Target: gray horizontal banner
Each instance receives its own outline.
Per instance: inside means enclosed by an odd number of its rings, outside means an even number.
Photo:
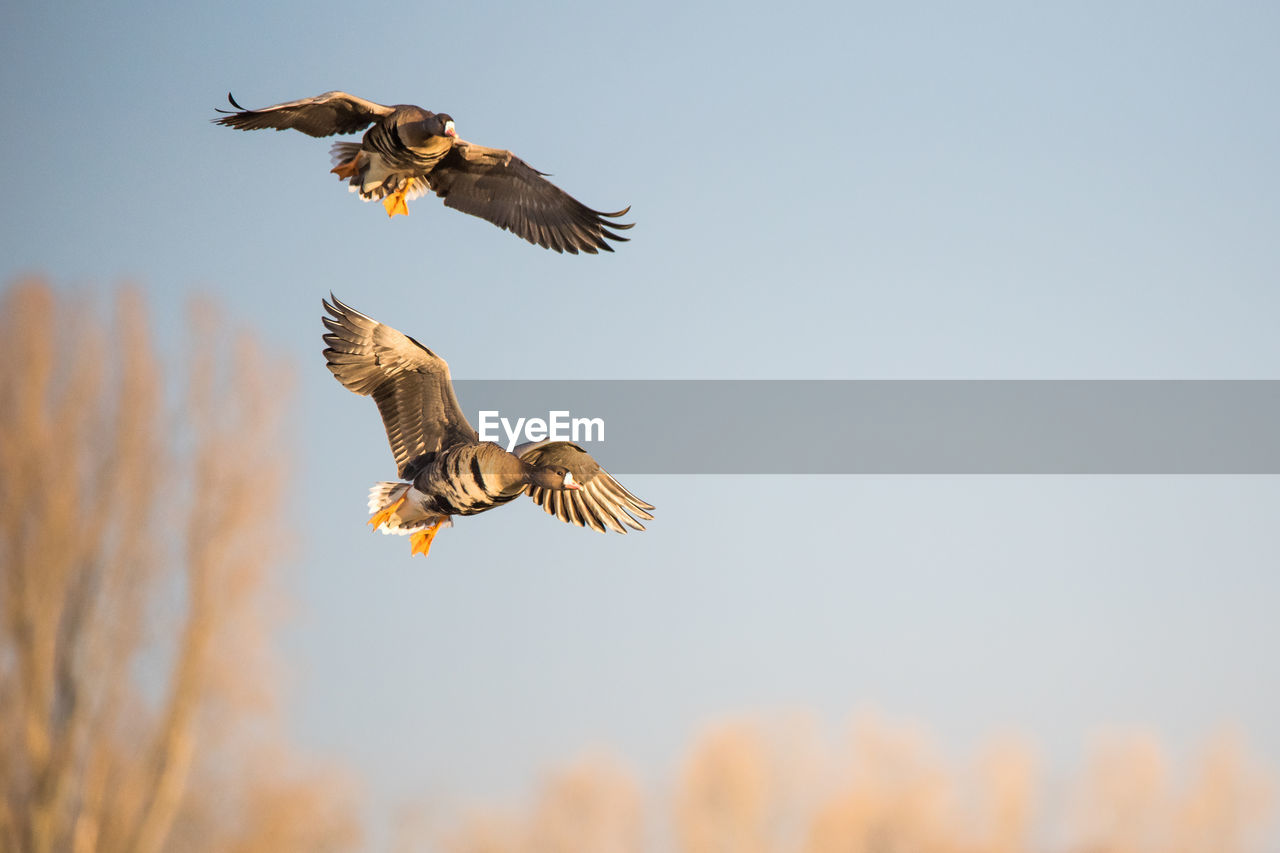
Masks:
[[[575,439],[615,474],[1280,474],[1280,381],[1091,381],[555,380],[456,380],[455,387],[467,418],[490,440],[505,445],[547,437]]]

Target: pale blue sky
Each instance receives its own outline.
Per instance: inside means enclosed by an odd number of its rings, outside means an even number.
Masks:
[[[0,277],[43,272],[60,285],[100,292],[126,279],[142,283],[175,340],[187,296],[206,291],[269,337],[298,370],[302,557],[288,580],[302,607],[282,638],[294,688],[287,716],[299,742],[348,763],[366,779],[377,822],[400,800],[430,794],[462,799],[523,791],[541,770],[592,745],[607,744],[647,775],[665,774],[700,725],[729,713],[805,708],[836,726],[858,707],[917,722],[958,751],[993,733],[1016,728],[1066,764],[1101,725],[1146,724],[1182,748],[1222,721],[1238,723],[1273,767],[1280,766],[1279,482],[1274,478],[627,477],[625,483],[659,508],[648,533],[607,537],[561,525],[523,503],[445,530],[427,561],[409,559],[405,541],[366,533],[364,492],[394,471],[373,404],[341,390],[322,366],[318,303],[329,292],[423,340],[466,378],[1280,378],[1280,52],[1280,9],[1245,3],[1085,3],[489,4],[37,4],[20,0],[0,13],[6,204],[0,209]],[[606,257],[558,257],[423,198],[392,222],[329,176],[328,142],[293,133],[237,133],[208,123],[229,89],[251,108],[334,89],[451,113],[464,139],[512,149],[592,207],[633,206],[633,241]],[[798,416],[795,434],[760,452],[784,452],[813,428]]]

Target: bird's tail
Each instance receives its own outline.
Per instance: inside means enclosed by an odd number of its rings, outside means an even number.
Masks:
[[[330,151],[333,165],[337,166],[341,164],[352,160],[361,151],[361,144],[353,142],[337,142],[332,145]]]
[[[330,149],[331,160],[334,167],[331,171],[338,174],[340,178],[349,178],[349,191],[364,194],[362,186],[364,170],[353,167],[355,159],[361,152],[361,144],[353,142],[335,142]]]
[[[412,200],[428,194],[432,190],[423,178],[415,178],[386,164],[380,156],[366,152],[362,154],[362,144],[354,142],[335,142],[330,149],[334,172],[348,181],[348,192],[358,193],[364,201],[386,198],[388,194],[401,190],[408,181],[409,185],[405,192],[405,198]],[[358,154],[363,157],[358,168],[344,169],[344,165],[353,162]]]
[[[369,493],[368,507],[373,516],[370,521],[385,533],[397,535],[407,535],[427,528],[439,520],[439,516],[423,512],[416,502],[410,499],[411,484],[403,482],[379,482],[373,486]]]

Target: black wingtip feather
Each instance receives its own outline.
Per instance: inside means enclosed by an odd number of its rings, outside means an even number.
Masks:
[[[227,97],[230,104],[236,109],[232,110],[228,110],[220,108],[215,108],[216,112],[226,115],[234,115],[243,112],[251,112],[240,105],[234,98],[229,91]],[[222,122],[224,121],[215,119],[214,122]]]

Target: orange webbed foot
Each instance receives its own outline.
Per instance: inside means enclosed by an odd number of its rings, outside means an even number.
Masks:
[[[393,217],[398,214],[408,215],[408,209],[406,199],[408,193],[412,185],[413,179],[411,178],[405,180],[401,187],[388,195],[383,199],[383,203],[389,217]]]
[[[375,530],[387,523],[398,508],[405,503],[408,495],[408,489],[396,500],[371,516],[368,522]]]
[[[426,557],[433,540],[441,528],[441,523],[437,522],[425,530],[417,532],[411,535],[411,556],[419,553]]]
[[[341,179],[349,179],[354,177],[358,174],[361,160],[361,156],[358,152],[357,155],[351,159],[338,164],[330,171]]]

